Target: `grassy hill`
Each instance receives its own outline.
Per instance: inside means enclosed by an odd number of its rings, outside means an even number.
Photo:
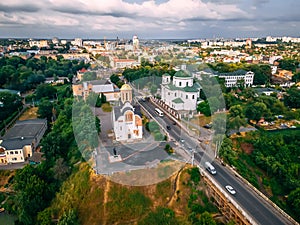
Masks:
[[[92,225],[107,224],[154,224],[150,221],[156,221],[155,224],[196,224],[192,220],[199,220],[204,215],[209,217],[215,224],[221,224],[222,218],[217,210],[205,195],[205,185],[201,181],[197,168],[193,168],[188,166],[173,175],[168,179],[157,184],[146,186],[126,186],[112,182],[107,177],[99,175],[95,175],[87,164],[83,163],[79,167],[77,172],[73,173],[67,181],[63,184],[61,189],[57,194],[50,207],[39,213],[40,222],[45,215],[51,216],[51,221],[60,221],[70,219],[79,222],[74,224]],[[218,223],[213,220],[211,215],[218,217]],[[66,224],[59,222],[57,224]]]

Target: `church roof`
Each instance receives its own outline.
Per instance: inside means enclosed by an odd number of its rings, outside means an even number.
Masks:
[[[200,90],[196,88],[194,84],[192,87],[187,86],[182,89],[186,92],[197,92]]]
[[[181,103],[185,103],[184,102],[181,98],[177,98],[173,100],[172,101],[172,102],[177,104]]]
[[[122,86],[120,90],[123,91],[128,90],[132,90],[132,89],[129,84],[126,84],[122,85]]]
[[[192,77],[188,71],[180,70],[174,74],[174,77]]]

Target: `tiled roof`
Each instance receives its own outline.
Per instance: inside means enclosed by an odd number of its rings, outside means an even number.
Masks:
[[[192,87],[187,86],[182,89],[186,92],[197,92],[200,90],[196,88],[194,84]]]
[[[181,70],[177,72],[174,74],[174,77],[192,77],[188,71]]]
[[[171,101],[175,103],[177,104],[184,103],[184,102],[181,98],[177,98]]]
[[[233,76],[240,75],[244,75],[248,72],[247,71],[240,69],[232,72],[224,73],[213,72],[217,75],[222,76]]]

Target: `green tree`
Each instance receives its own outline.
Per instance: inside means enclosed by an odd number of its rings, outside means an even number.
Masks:
[[[95,122],[98,135],[101,131],[101,123],[100,119],[96,116],[95,118]]]
[[[48,208],[38,213],[37,220],[37,224],[42,225],[52,225],[54,224],[52,220],[52,213],[51,209]]]
[[[195,225],[217,225],[217,224],[214,220],[211,214],[207,212],[203,212],[205,213],[202,213],[200,217],[198,222],[195,223]]]
[[[157,93],[157,89],[158,89],[157,85],[153,84],[152,84],[150,89],[150,93],[153,95]]]
[[[287,90],[287,94],[284,99],[284,101],[285,105],[286,105],[292,108],[300,108],[300,90],[298,88],[294,87],[291,88]]]
[[[198,112],[203,113],[206,117],[207,115],[207,117],[211,115],[210,107],[207,100],[205,101],[204,101],[198,104],[197,109]]]
[[[237,105],[230,107],[229,112],[229,117],[236,117],[238,116],[242,118],[244,117],[243,109],[241,105]]]
[[[53,110],[53,105],[48,99],[44,98],[42,98],[38,106],[38,111],[37,111],[39,118],[47,118],[47,122],[48,120],[49,122],[52,120],[53,112],[52,114]]]
[[[35,168],[28,165],[21,170],[17,171],[14,180],[14,190],[16,191],[15,200],[15,206],[16,212],[18,216],[19,221],[26,225],[30,225],[35,224],[36,218],[37,213],[43,210],[49,203],[53,196],[54,192],[54,185],[50,183],[52,176],[45,166],[41,165]]]
[[[64,181],[69,175],[71,171],[70,172],[70,168],[64,160],[63,158],[58,158],[56,161],[54,167],[53,165],[53,170],[54,178],[60,182]]]
[[[42,98],[47,98],[51,99],[55,98],[55,96],[57,92],[56,88],[53,87],[53,86],[46,84],[42,84],[38,86],[35,93],[36,95],[37,100],[41,99]]]
[[[248,70],[252,71],[254,74],[254,79],[253,84],[258,85],[264,85],[269,83],[270,82],[271,74],[271,67],[268,65],[258,65],[252,64],[248,66],[247,69]]]
[[[298,187],[298,188],[292,191],[291,192],[288,196],[288,200],[287,201],[289,205],[289,207],[293,212],[296,217],[298,217],[295,219],[300,220],[300,187]]]
[[[64,213],[58,222],[57,225],[80,225],[78,216],[76,210],[71,209]]]
[[[267,107],[264,103],[260,102],[256,102],[253,104],[248,104],[245,111],[245,114],[248,119],[257,121],[264,116],[267,115],[268,111]]]
[[[297,60],[289,59],[283,59],[279,61],[279,67],[286,70],[290,70],[294,72],[295,72],[297,67],[298,67],[299,62]]]
[[[82,79],[84,81],[89,81],[96,80],[97,79],[97,75],[96,72],[85,72]]]
[[[239,130],[240,127],[242,126],[246,126],[247,122],[246,121],[245,116],[243,112],[243,109],[241,105],[234,105],[236,106],[232,106],[229,110],[228,125],[229,128]]]
[[[221,146],[219,150],[219,155],[223,160],[231,165],[235,165],[236,163],[237,158],[237,154],[232,148],[233,144],[230,138],[224,138]]]
[[[112,74],[110,77],[111,82],[114,82],[112,83],[117,84],[120,80],[119,76],[116,74]]]
[[[8,92],[0,92],[0,109],[1,107],[0,114],[0,122],[1,122],[5,119],[10,116],[15,112],[22,107],[22,104],[21,97],[16,94],[12,94]]]

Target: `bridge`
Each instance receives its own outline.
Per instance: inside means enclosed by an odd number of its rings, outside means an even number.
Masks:
[[[155,115],[154,108],[160,106],[155,103],[148,101],[138,101],[144,111],[152,117],[154,117],[166,132],[165,125],[171,126],[171,129],[167,131],[170,136],[177,140],[184,139],[186,144],[185,147],[190,146],[197,146],[198,151],[194,153],[193,157],[208,188],[207,190],[209,195],[215,199],[215,203],[225,217],[228,221],[233,220],[236,224],[271,225],[295,225],[299,224],[261,193],[236,173],[227,167],[223,166],[216,159],[212,163],[217,171],[216,175],[212,176],[201,166],[205,157],[205,153],[197,141],[187,133],[185,129],[177,124],[173,125],[173,119],[166,116],[163,119],[159,118]],[[229,194],[223,186],[230,184],[238,193],[234,196]]]

